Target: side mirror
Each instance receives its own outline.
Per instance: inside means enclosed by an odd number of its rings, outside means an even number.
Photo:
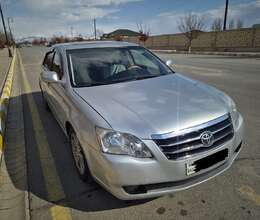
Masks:
[[[57,83],[61,82],[59,79],[58,74],[56,72],[52,71],[45,71],[41,73],[41,77],[44,82],[49,83]]]
[[[167,66],[171,67],[172,63],[173,64],[172,60],[167,60],[166,63]]]

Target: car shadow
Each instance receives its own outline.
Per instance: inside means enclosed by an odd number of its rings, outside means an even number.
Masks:
[[[101,187],[93,180],[88,183],[84,183],[79,177],[76,169],[74,166],[71,150],[67,138],[50,111],[46,110],[40,91],[33,93],[11,98],[10,101],[11,107],[21,100],[23,104],[24,135],[25,141],[25,146],[19,145],[20,150],[25,152],[26,160],[15,159],[18,147],[13,147],[8,150],[9,147],[7,143],[4,158],[8,173],[15,187],[20,190],[27,191],[31,194],[45,201],[47,206],[49,205],[56,204],[78,210],[89,212],[94,212],[115,209],[138,205],[146,203],[153,199],[129,201],[120,200],[116,198]],[[48,192],[46,185],[46,176],[43,172],[53,172],[58,176],[59,182],[51,181],[53,189],[59,189],[63,191],[63,196],[55,197]],[[35,120],[30,108],[28,98],[31,94],[36,104],[38,113],[44,131],[38,130],[34,127]],[[27,178],[27,185],[22,181],[16,181],[19,176],[19,169],[24,166],[26,161],[27,175],[23,178]],[[42,146],[37,139],[36,131],[45,136],[49,146]],[[40,154],[39,146],[49,148],[50,155],[44,156]],[[17,172],[13,172],[14,166],[14,159],[16,162]],[[7,126],[7,133],[12,131],[12,125],[9,129]],[[54,163],[55,167],[50,167],[51,159]],[[52,190],[54,193],[58,190]]]

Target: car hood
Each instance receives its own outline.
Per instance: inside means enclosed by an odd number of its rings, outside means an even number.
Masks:
[[[223,98],[223,93],[219,93],[216,89],[194,80],[185,77],[179,74],[171,74],[164,76],[142,80],[100,86],[80,88],[75,88],[74,91],[100,114],[110,125],[115,130],[130,133],[142,139],[150,139],[152,134],[163,134],[176,131],[210,121],[225,114],[229,111],[229,107]]]

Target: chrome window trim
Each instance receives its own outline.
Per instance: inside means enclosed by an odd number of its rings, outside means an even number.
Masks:
[[[75,85],[75,81],[74,72],[73,65],[72,61],[71,54],[69,55],[69,59],[71,70],[72,79],[73,85]]]
[[[216,124],[225,120],[229,118],[229,113],[228,113],[224,115],[212,120],[202,124],[187,128],[179,130],[180,131],[175,131],[163,134],[152,134],[151,137],[154,140],[165,139],[172,138],[178,136],[195,131],[197,131]]]

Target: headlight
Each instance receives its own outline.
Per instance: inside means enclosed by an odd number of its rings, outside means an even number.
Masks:
[[[230,104],[229,102],[230,107],[230,111],[233,122],[235,126],[237,125],[238,117],[239,117],[239,113],[238,113],[236,105],[234,101],[230,98],[229,98],[230,100]]]
[[[97,126],[96,130],[99,142],[100,142],[101,148],[104,153],[123,155],[128,155],[133,157],[142,158],[150,158],[153,156],[152,155],[150,151],[147,147],[141,140],[134,136],[129,134],[117,132],[116,131],[99,128]]]

